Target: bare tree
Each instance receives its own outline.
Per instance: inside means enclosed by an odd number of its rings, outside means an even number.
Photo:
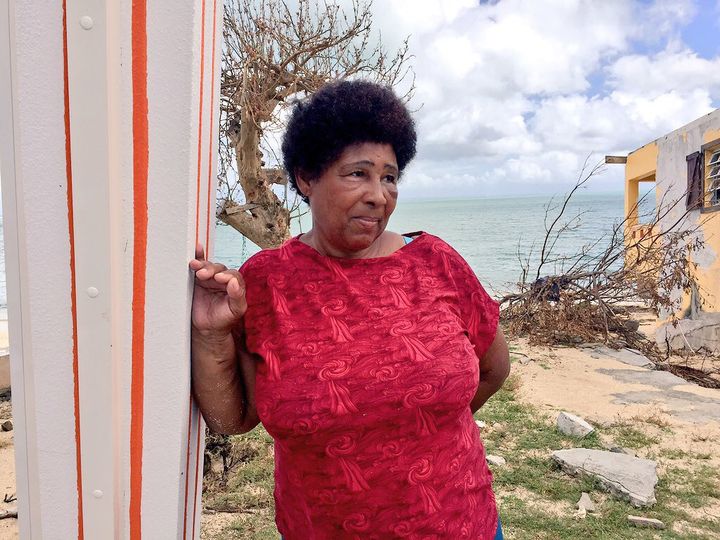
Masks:
[[[220,197],[219,219],[234,228],[260,247],[275,247],[288,238],[290,214],[300,207],[298,197],[288,201],[287,179],[281,168],[266,168],[265,155],[273,150],[264,142],[263,135],[281,124],[282,110],[293,98],[311,93],[331,79],[364,77],[393,86],[407,79],[407,99],[414,89],[414,77],[408,64],[409,56],[407,38],[393,55],[384,49],[380,36],[372,31],[371,0],[353,0],[348,13],[331,0],[299,0],[293,9],[285,0],[230,0],[225,3],[221,90]],[[271,187],[275,184],[285,185],[284,201],[277,196]]]
[[[514,292],[501,299],[502,317],[512,335],[528,335],[533,342],[551,344],[587,341],[624,342],[661,361],[661,355],[655,344],[639,333],[637,322],[630,320],[627,303],[643,301],[652,310],[674,317],[681,307],[682,292],[688,295],[699,290],[694,277],[695,264],[691,255],[703,248],[703,242],[697,233],[701,225],[690,220],[684,206],[685,196],[677,200],[668,200],[664,197],[650,210],[642,210],[642,198],[625,219],[613,225],[609,233],[582,247],[579,252],[568,255],[556,253],[554,249],[559,239],[579,226],[579,216],[567,216],[568,206],[575,193],[600,171],[601,166],[588,167],[587,162],[576,183],[559,205],[546,207],[544,237],[539,255],[528,254],[520,259],[522,269],[521,278]]]

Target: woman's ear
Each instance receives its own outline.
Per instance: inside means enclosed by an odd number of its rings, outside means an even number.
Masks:
[[[297,185],[299,189],[303,196],[308,197],[310,196],[312,189],[312,183],[306,179],[306,175],[305,175],[299,171],[296,171],[295,176]]]

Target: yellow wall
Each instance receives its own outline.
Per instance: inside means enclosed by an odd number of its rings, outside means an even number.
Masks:
[[[698,268],[696,277],[701,291],[701,295],[705,300],[704,311],[715,312],[720,312],[720,211],[701,214],[701,228],[705,242],[705,248],[715,254],[714,262],[709,267]],[[703,144],[711,143],[720,139],[720,130],[707,130],[703,135]]]
[[[639,185],[639,181],[654,181],[657,165],[658,149],[657,144],[654,142],[646,145],[628,155],[625,170],[625,214],[628,218],[627,227],[630,228],[637,226],[637,214],[633,211],[638,201]]]
[[[700,295],[704,301],[703,310],[709,312],[720,312],[720,211],[715,212],[698,213],[698,222],[705,245],[703,252],[692,258],[699,263],[694,272]],[[633,233],[646,233],[638,223],[637,216],[634,210],[638,200],[640,182],[654,181],[656,175],[659,149],[656,142],[652,142],[629,154],[627,160],[625,171],[625,209],[627,218],[626,233],[627,242],[633,242]],[[703,145],[720,139],[720,130],[708,130],[702,134]],[[686,312],[690,304],[690,296],[684,295],[681,311]],[[657,193],[658,201],[662,198],[663,193]],[[683,133],[684,141],[688,133]]]
[[[706,144],[714,141],[720,139],[720,130],[707,130],[703,135],[703,144]]]

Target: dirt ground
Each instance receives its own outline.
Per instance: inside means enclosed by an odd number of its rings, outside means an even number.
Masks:
[[[712,454],[711,463],[720,467],[720,451],[715,444],[720,438],[720,391],[701,387],[679,379],[667,372],[629,365],[604,355],[595,354],[592,348],[532,347],[524,340],[515,340],[513,353],[525,361],[513,363],[513,369],[521,376],[522,382],[519,393],[521,399],[549,412],[569,411],[596,425],[606,425],[637,420],[669,429],[674,435],[662,438],[662,448],[684,450],[692,447],[695,451]]]
[[[3,500],[6,495],[11,496],[15,494],[15,473],[13,439],[13,432],[4,432],[0,431],[0,513],[10,509],[16,509],[16,502],[6,503]],[[0,539],[5,540],[12,540],[18,538],[18,532],[16,519],[0,519]],[[0,402],[0,424],[11,417],[10,402]]]

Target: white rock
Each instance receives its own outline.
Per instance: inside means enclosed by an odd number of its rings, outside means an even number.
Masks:
[[[500,467],[506,465],[506,461],[503,457],[499,456],[490,455],[486,455],[486,460],[489,465]]]
[[[628,522],[637,527],[653,528],[658,529],[665,529],[665,524],[661,521],[656,519],[639,516],[628,515]]]
[[[486,427],[486,423],[485,422],[480,420],[476,420],[475,423],[478,427],[478,428],[482,429]]]
[[[580,499],[576,504],[578,509],[583,509],[588,512],[595,512],[596,507],[590,498],[588,493],[582,492]]]
[[[552,457],[568,474],[587,474],[595,477],[603,487],[618,498],[628,500],[633,506],[640,507],[652,506],[656,501],[654,490],[658,480],[657,473],[657,462],[623,454],[591,449],[575,448],[567,450],[560,450],[552,453]]]
[[[578,437],[585,437],[594,431],[593,426],[581,418],[568,412],[562,411],[557,418],[557,427],[560,432],[567,435]]]

